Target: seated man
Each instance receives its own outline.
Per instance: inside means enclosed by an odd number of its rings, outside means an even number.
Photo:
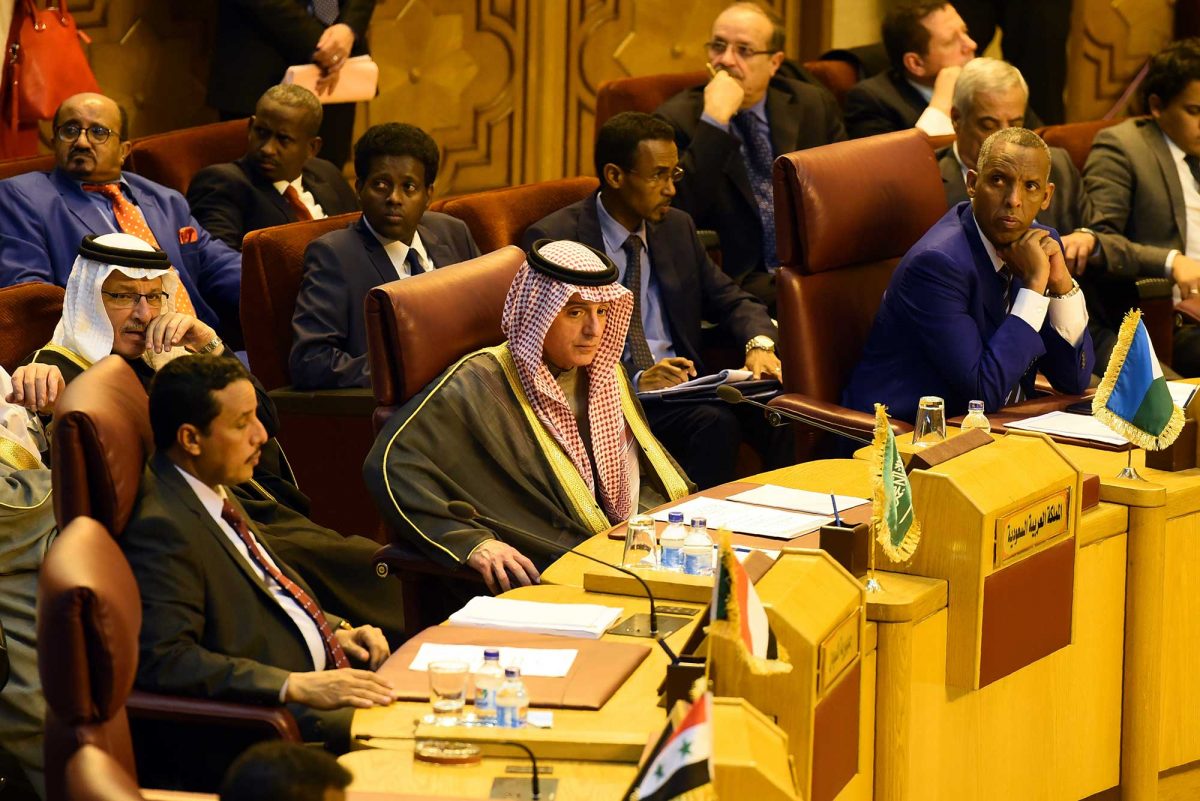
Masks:
[[[322,105],[310,91],[293,83],[273,86],[260,97],[250,122],[247,154],[237,161],[205,167],[194,175],[186,193],[193,216],[209,233],[238,251],[247,232],[292,222],[315,219],[356,211],[359,203],[336,165],[316,157],[321,147]]]
[[[1086,389],[1094,357],[1083,295],[1068,271],[1056,233],[1034,222],[1035,215],[1049,205],[1055,187],[1049,182],[1050,154],[1045,144],[1033,131],[1012,127],[990,135],[981,146],[976,169],[967,174],[969,200],[950,209],[906,254],[893,274],[860,361],[843,396],[843,405],[869,413],[876,402],[887,404],[891,417],[913,421],[921,395],[943,397],[947,416],[964,414],[970,400],[979,399],[989,413],[1029,396],[1039,369],[1062,392],[1075,395]]]
[[[79,94],[65,100],[54,117],[56,167],[48,173],[33,172],[0,181],[0,286],[36,281],[66,286],[82,238],[89,234],[125,231],[166,252],[167,259],[178,271],[195,316],[228,337],[241,331],[238,316],[241,270],[240,254],[212,237],[192,218],[183,195],[139,176],[122,172],[122,165],[129,153],[125,113],[113,100],[98,94]]]
[[[1196,132],[1195,109],[1200,106],[1200,39],[1192,38],[1171,43],[1151,59],[1141,89],[1144,105],[1151,116],[1133,118],[1098,132],[1084,169],[1084,187],[1092,199],[1094,214],[1091,225],[1097,232],[1110,235],[1124,246],[1124,258],[1109,260],[1108,270],[1121,275],[1164,277],[1174,281],[1183,299],[1200,297],[1200,136]],[[1172,366],[1184,376],[1200,375],[1200,331],[1189,325],[1175,337]]]
[[[649,429],[619,362],[633,305],[632,295],[617,283],[617,268],[602,254],[574,242],[552,242],[530,252],[508,291],[502,321],[506,343],[470,354],[453,365],[388,419],[364,465],[364,477],[387,523],[433,559],[451,566],[465,564],[480,573],[493,593],[537,581],[540,570],[562,554],[559,547],[455,518],[447,507],[449,500],[471,503],[479,513],[563,547],[571,547],[642,510],[688,495],[689,483]]]
[[[1082,178],[1066,150],[1051,146],[1050,182],[1055,186],[1049,205],[1037,214],[1036,221],[1059,232],[1068,269],[1079,278],[1089,310],[1089,328],[1096,354],[1095,373],[1103,376],[1124,310],[1138,301],[1134,283],[1104,275],[1109,264],[1121,264],[1123,256],[1122,238],[1095,232],[1083,226],[1093,217],[1092,201],[1083,189]],[[967,171],[975,169],[981,143],[991,133],[999,129],[1026,127],[1028,88],[1018,68],[994,58],[975,58],[963,67],[955,87],[951,117],[957,137],[956,142],[936,153],[949,206],[968,200],[966,182]]]
[[[294,339],[289,361],[292,384],[299,389],[370,387],[363,306],[365,296],[371,287],[477,257],[480,253],[464,221],[428,210],[440,162],[437,145],[427,133],[413,126],[394,122],[371,127],[354,146],[354,163],[363,217],[343,230],[331,232],[310,243],[305,255],[305,271],[296,302],[293,318]]]
[[[86,238],[67,284],[63,315],[49,344],[34,353],[14,372],[12,393],[7,400],[50,415],[64,387],[95,362],[113,353],[122,356],[148,389],[156,371],[166,363],[189,353],[210,353],[232,361],[238,361],[208,325],[175,309],[175,292],[180,283],[161,252],[125,233]],[[393,641],[399,639],[404,631],[401,588],[396,581],[376,581],[371,560],[378,544],[361,536],[344,537],[307,519],[308,499],[300,492],[275,436],[279,427],[274,402],[254,379],[259,420],[270,438],[262,450],[251,481],[233,488],[271,546],[314,587],[338,614],[379,624]]]
[[[119,541],[139,585],[143,610],[136,686],[147,691],[270,705],[289,704],[307,740],[318,740],[339,751],[347,748],[352,708],[385,705],[396,699],[392,687],[373,672],[390,653],[382,632],[370,626],[354,627],[322,609],[309,587],[266,543],[228,488],[249,480],[267,436],[257,419],[255,389],[238,360],[198,356],[172,361],[155,375],[148,404],[156,451],[145,468],[136,506]],[[351,658],[370,670],[350,668]]]
[[[691,215],[698,227],[715,230],[720,237],[723,270],[772,309],[774,305],[774,272],[779,263],[776,254],[772,167],[776,155],[846,139],[839,109],[831,94],[809,85],[775,76],[784,59],[785,30],[777,14],[753,2],[737,2],[728,6],[714,21],[707,49],[712,78],[707,85],[690,88],[666,101],[655,113],[671,124],[688,179],[678,187],[677,207]]]
[[[757,377],[780,377],[780,362],[774,352],[778,332],[762,302],[742,290],[709,259],[688,214],[669,207],[676,191],[676,181],[689,179],[678,166],[678,154],[670,125],[645,113],[627,112],[616,115],[601,127],[595,147],[595,168],[602,181],[599,193],[553,213],[530,227],[523,238],[526,250],[542,238],[574,240],[606,253],[617,266],[621,281],[633,294],[633,314],[622,360],[638,392],[663,389],[708,372],[701,357],[701,321],[717,323],[738,347],[745,346],[745,367]],[[644,409],[652,430],[698,486],[704,488],[731,481],[743,430],[757,439],[771,468],[787,464],[787,440],[766,424],[763,415],[748,406],[731,406],[715,400],[710,403],[682,404],[652,403]],[[782,446],[773,448],[774,440],[783,440]]]
[[[856,138],[917,127],[931,136],[954,133],[950,117],[952,97],[960,68],[975,56],[976,44],[970,37],[965,23],[948,0],[918,0],[898,5],[886,14],[882,24],[882,38],[891,65],[890,69],[859,82],[846,95],[846,126],[851,137]]]

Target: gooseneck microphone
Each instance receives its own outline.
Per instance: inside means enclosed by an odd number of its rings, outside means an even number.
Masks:
[[[659,643],[674,664],[679,659],[661,637],[679,629],[688,622],[689,618],[664,614],[661,621],[664,625],[661,631],[654,595],[645,580],[634,571],[608,562],[588,554],[521,529],[516,528],[493,518],[480,514],[472,504],[456,500],[447,503],[447,510],[452,517],[464,522],[477,522],[499,534],[528,538],[561,553],[571,553],[632,577],[640,584],[647,597],[649,604],[648,627],[644,623],[643,616],[633,615],[611,631],[631,636],[648,637]]]
[[[838,429],[828,424],[804,414],[789,410],[776,408],[746,397],[739,389],[727,384],[716,387],[716,394],[719,399],[730,404],[746,403],[762,409],[767,412],[769,422],[774,426],[783,425],[783,418],[804,424],[859,443],[868,445],[872,444],[872,440]]]

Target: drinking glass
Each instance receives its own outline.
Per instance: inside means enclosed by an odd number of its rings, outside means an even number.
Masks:
[[[924,447],[941,443],[946,439],[946,425],[944,403],[942,398],[934,396],[925,396],[920,399],[913,435],[913,444],[918,447]]]
[[[432,704],[436,725],[453,726],[459,723],[463,708],[469,674],[469,665],[464,661],[447,660],[429,662],[428,669]]]
[[[654,518],[648,515],[636,515],[628,521],[623,554],[621,565],[628,568],[635,567],[643,567],[654,568],[658,566],[657,549],[657,539]]]

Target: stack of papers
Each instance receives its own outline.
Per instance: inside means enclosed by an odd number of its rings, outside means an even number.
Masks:
[[[834,495],[784,487],[775,485],[763,485],[746,491],[729,496],[727,500],[749,504],[754,504],[821,515],[833,515],[835,511],[833,503],[836,499],[836,511],[840,513],[852,508],[868,503],[868,499],[851,496]]]
[[[448,618],[452,624],[573,637],[597,639],[613,625],[622,612],[621,608],[587,604],[564,604],[535,602],[477,596]]]
[[[678,511],[683,513],[685,524],[695,517],[706,517],[708,530],[727,529],[734,532],[777,539],[789,539],[811,532],[832,521],[832,517],[792,512],[717,499],[701,497],[683,502],[655,513],[655,520],[667,522],[669,512]]]
[[[1117,446],[1127,444],[1128,440],[1092,416],[1057,411],[1005,424],[1007,428],[1028,430],[1046,433],[1053,436],[1062,436],[1099,442]]]
[[[562,678],[567,676],[578,654],[577,649],[538,649],[507,647],[499,647],[501,665],[505,667],[512,666],[520,667],[523,676],[530,677]],[[423,643],[409,666],[409,670],[426,671],[430,662],[454,660],[467,663],[474,674],[483,665],[485,646],[430,643]]]

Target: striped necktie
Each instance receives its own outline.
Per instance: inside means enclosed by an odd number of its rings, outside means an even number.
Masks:
[[[1002,297],[1006,316],[1010,312],[1013,304],[1012,291],[1013,274],[1006,264],[998,273],[1004,281]],[[1025,399],[1023,387],[1021,383],[1022,375],[1015,386],[1007,395],[1003,405],[1008,406],[1018,403]]]
[[[749,181],[762,227],[762,243],[764,267],[769,272],[773,272],[779,265],[777,256],[772,175],[774,156],[768,128],[758,117],[748,111],[734,115],[733,121],[741,137]]]
[[[640,237],[632,233],[622,245],[626,258],[626,268],[623,281],[624,286],[632,292],[634,303],[628,331],[628,339],[632,360],[637,371],[645,370],[654,365],[654,359],[645,335],[642,313],[641,272],[641,251],[643,243]]]
[[[340,11],[338,0],[313,0],[310,4],[312,16],[328,27],[337,21]]]

